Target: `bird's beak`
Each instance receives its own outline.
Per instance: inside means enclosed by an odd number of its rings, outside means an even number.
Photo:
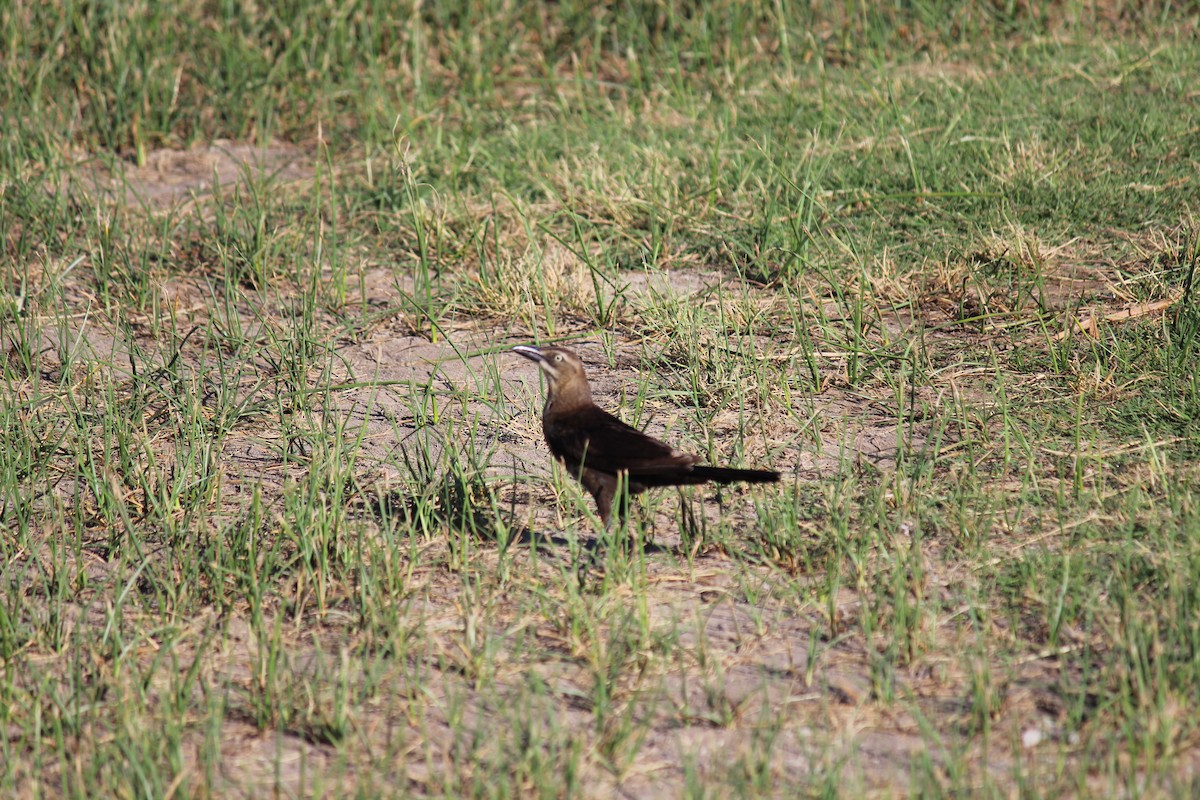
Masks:
[[[549,361],[538,347],[520,345],[512,347],[512,351],[536,363],[551,378],[557,377],[556,373],[550,365]]]
[[[545,357],[537,347],[520,345],[512,347],[512,351],[528,359],[540,364],[545,361]]]

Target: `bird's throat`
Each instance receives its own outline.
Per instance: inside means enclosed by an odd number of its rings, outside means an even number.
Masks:
[[[565,385],[558,385],[548,392],[544,408],[544,413],[552,413],[558,415],[573,413],[593,405],[593,401],[590,388],[586,381],[573,380]]]

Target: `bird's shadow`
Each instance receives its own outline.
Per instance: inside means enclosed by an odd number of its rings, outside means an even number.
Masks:
[[[450,471],[418,491],[397,488],[375,493],[365,493],[363,498],[367,511],[378,521],[400,520],[407,524],[428,527],[445,527],[483,540],[496,542],[504,549],[517,545],[550,551],[569,551],[573,545],[586,551],[590,563],[594,563],[612,548],[633,548],[636,539],[642,552],[648,555],[667,553],[685,556],[691,548],[686,545],[664,545],[635,536],[632,525],[627,529],[607,532],[574,540],[559,534],[538,531],[526,525],[515,524],[515,514],[511,515],[509,524],[504,524],[483,481],[466,479],[460,474]]]
[[[426,525],[430,527],[444,527],[488,541],[494,541],[506,548],[515,544],[533,547],[564,548],[572,544],[571,540],[562,536],[541,532],[514,522],[504,525],[483,481],[468,479],[456,472],[444,474],[418,491],[395,489],[368,495],[364,499],[368,510],[378,521],[399,520],[411,525]]]

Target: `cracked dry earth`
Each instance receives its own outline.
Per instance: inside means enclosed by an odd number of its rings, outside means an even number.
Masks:
[[[841,792],[904,793],[919,758],[939,765],[965,726],[971,682],[958,663],[926,658],[892,676],[899,705],[874,697],[879,642],[866,641],[853,622],[871,587],[846,585],[817,601],[820,576],[734,558],[719,548],[688,550],[679,532],[680,501],[714,525],[722,514],[736,528],[755,525],[753,492],[697,490],[682,501],[668,494],[647,509],[657,545],[647,556],[644,597],[621,585],[580,599],[547,598],[542,616],[524,616],[513,598],[537,596],[543,585],[563,585],[574,541],[595,539],[596,530],[581,512],[581,492],[553,471],[537,422],[543,394],[535,368],[505,350],[524,341],[495,320],[459,320],[431,342],[394,316],[350,340],[333,337],[329,372],[309,377],[315,390],[332,387],[316,419],[298,421],[358,439],[354,471],[386,493],[416,492],[409,464],[424,457],[436,465],[468,435],[490,466],[486,476],[505,524],[540,537],[514,544],[502,559],[494,542],[477,536],[465,564],[442,532],[391,550],[397,560],[363,567],[404,576],[406,603],[391,611],[396,625],[412,631],[417,647],[406,655],[347,660],[346,652],[370,651],[375,634],[352,625],[353,587],[329,587],[321,615],[291,616],[279,597],[261,611],[283,625],[288,663],[316,709],[282,733],[257,723],[247,696],[263,657],[245,606],[198,616],[189,625],[203,685],[232,689],[222,722],[220,788],[249,797],[279,789],[297,791],[322,774],[326,790],[384,786],[415,792],[441,785],[462,747],[463,730],[488,743],[473,753],[502,762],[524,736],[541,739],[548,758],[590,738],[620,774],[585,755],[582,782],[590,796],[677,797],[692,765],[702,774],[766,770],[778,785],[804,785],[813,773],[836,775]],[[900,437],[917,449],[929,434],[929,423],[897,424],[892,396],[832,389],[803,401],[812,430],[801,432],[793,421],[746,438],[745,463],[781,469],[785,481],[764,491],[793,493],[848,466],[887,475]],[[252,419],[231,429],[220,444],[222,491],[212,525],[242,513],[256,491],[271,505],[305,470],[281,458],[284,434]],[[132,352],[143,355],[143,370],[178,350],[199,386],[213,370],[199,337],[177,344],[137,339],[80,316],[76,329],[61,331],[121,382]],[[573,343],[587,364],[599,404],[629,418],[629,400],[651,376],[646,342],[616,336]],[[671,631],[669,651],[645,640],[642,652],[608,654],[607,671],[555,613],[557,602],[591,603],[598,618],[619,623],[621,607],[636,608],[650,620],[650,631]],[[1056,713],[1051,674],[1037,658],[1020,666],[993,727],[999,739]],[[926,540],[922,583],[913,589],[953,610],[974,578]],[[210,289],[197,280],[179,277],[163,286],[163,296],[187,317],[180,330],[213,324]],[[693,418],[650,395],[640,425],[694,452],[704,440],[688,437]],[[360,697],[347,739],[336,745],[323,740],[321,710],[340,681]],[[375,266],[360,276],[368,305],[385,309],[397,303],[402,270]],[[272,405],[271,364],[243,364],[238,390],[248,399]],[[952,610],[924,634],[945,652],[967,636]],[[465,654],[481,635],[494,640],[485,693]],[[725,275],[698,273],[653,286],[685,297]],[[242,329],[252,331],[281,309],[238,307]],[[597,726],[596,681],[608,681],[612,722]],[[717,410],[711,420],[715,438],[738,425],[737,415]],[[171,459],[170,436],[149,430],[158,459]],[[765,342],[762,358],[788,353],[788,342]],[[992,754],[981,768],[1007,773],[1013,766]],[[81,609],[70,625],[96,624],[95,610]],[[621,720],[636,720],[634,740],[622,739]],[[405,758],[381,762],[372,753],[400,750]],[[363,526],[389,535],[364,509]],[[504,705],[509,697],[528,705],[517,711]],[[291,586],[290,596],[318,590]],[[544,657],[531,660],[529,640]],[[63,343],[47,339],[47,353]],[[515,715],[526,729],[512,730]]]

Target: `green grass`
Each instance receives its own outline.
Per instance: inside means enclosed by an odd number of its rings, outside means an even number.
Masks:
[[[1136,4],[582,4],[476,3],[458,4],[12,4],[0,10],[0,279],[0,794],[20,796],[322,795],[460,797],[662,796],[1192,796],[1200,681],[1200,586],[1195,175],[1196,9]],[[782,469],[781,485],[660,491],[640,498],[626,530],[602,531],[586,496],[540,444],[540,378],[507,347],[550,340],[580,349],[602,405],[706,460]],[[267,168],[221,160],[228,142],[252,144]]]

